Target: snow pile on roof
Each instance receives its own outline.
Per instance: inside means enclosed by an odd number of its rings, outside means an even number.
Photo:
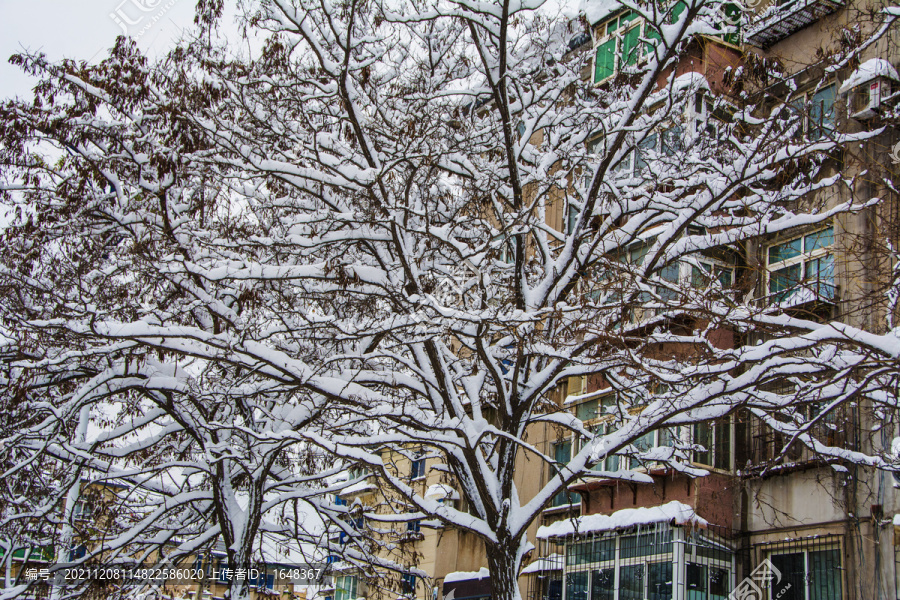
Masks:
[[[466,572],[460,571],[447,574],[444,578],[444,583],[448,583],[460,581],[464,581],[476,579],[483,579],[489,577],[489,571],[486,567],[482,567],[476,572]]]
[[[551,571],[562,570],[563,566],[563,555],[556,553],[554,553],[546,557],[539,558],[524,568],[521,572],[521,574],[525,574]]]
[[[592,26],[604,18],[624,7],[618,0],[581,0],[578,9],[579,14],[583,13],[586,17]]]
[[[545,539],[581,533],[609,531],[640,525],[670,522],[677,525],[684,525],[688,524],[704,527],[708,524],[706,520],[698,516],[692,507],[677,501],[673,501],[656,507],[629,509],[620,510],[609,515],[588,515],[573,519],[562,520],[539,528],[537,534],[537,539]]]
[[[451,500],[460,500],[460,495],[456,490],[447,484],[434,484],[428,488],[424,496],[426,498],[439,500],[447,498]]]
[[[844,82],[839,89],[839,93],[843,93],[851,89],[866,83],[878,77],[884,77],[895,80],[900,80],[897,70],[886,60],[878,58],[874,58],[862,63]]]

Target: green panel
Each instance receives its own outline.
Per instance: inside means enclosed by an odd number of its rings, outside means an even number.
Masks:
[[[576,408],[576,417],[583,421],[591,420],[598,416],[598,399],[594,399],[577,405]]]
[[[615,600],[614,573],[614,568],[603,568],[605,569],[594,570],[592,574],[591,585],[591,600]]]
[[[838,600],[842,599],[841,564],[839,549],[828,550],[815,551],[809,552],[809,567],[810,597],[819,600]]]
[[[613,75],[615,71],[615,54],[617,39],[613,38],[608,40],[604,43],[598,46],[595,61],[595,73],[594,82],[600,82]]]
[[[644,37],[649,41],[644,46],[644,54],[650,53],[654,47],[662,42],[662,35],[648,23],[644,28]]]
[[[670,23],[674,24],[682,14],[686,8],[686,4],[683,0],[679,0],[672,8],[671,13]]]
[[[638,47],[641,29],[640,26],[636,26],[627,31],[623,36],[622,51],[622,60],[624,64],[633,65],[637,63],[639,56]]]

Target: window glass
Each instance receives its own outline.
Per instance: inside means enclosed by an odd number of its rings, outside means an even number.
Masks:
[[[628,30],[624,35],[622,41],[622,63],[629,65],[633,65],[637,63],[639,56],[638,48],[641,30],[641,26],[635,26]]]
[[[679,279],[680,265],[676,261],[665,266],[659,271],[659,275],[662,279],[670,282],[677,283]]]
[[[841,569],[840,553],[838,549],[809,551],[809,574],[810,586],[809,597],[821,600],[840,600],[842,596]]]
[[[357,596],[357,578],[354,576],[343,576],[337,578],[335,589],[335,600],[354,600]]]
[[[599,82],[604,80],[613,75],[615,71],[615,62],[616,58],[615,54],[617,42],[617,38],[613,37],[598,46],[595,61],[595,82]]]
[[[835,85],[829,85],[819,90],[813,95],[809,112],[810,125],[809,126],[809,138],[812,140],[817,140],[823,137],[827,133],[833,131],[835,126],[834,102],[835,98]]]
[[[812,252],[817,249],[825,248],[832,245],[834,242],[834,232],[833,227],[829,227],[829,228],[810,234],[804,237],[804,251],[808,253]]]
[[[770,556],[772,563],[782,574],[782,579],[777,584],[774,579],[771,583],[771,590],[773,597],[777,597],[781,600],[805,600],[805,591],[806,585],[805,574],[805,555],[803,552],[780,554]]]
[[[565,598],[568,600],[588,600],[588,571],[572,573],[566,574],[566,583]]]
[[[730,588],[729,574],[728,570],[719,568],[711,567],[709,579],[709,595],[708,600],[724,600],[731,591]]]
[[[779,244],[769,247],[769,264],[778,262],[799,256],[802,251],[800,238]]]
[[[591,600],[615,600],[614,577],[614,568],[606,568],[593,571],[591,581]]]
[[[653,447],[654,443],[655,432],[649,432],[636,440],[633,445],[641,452],[648,450]],[[639,468],[641,466],[641,461],[635,457],[629,459],[629,469]]]
[[[411,463],[411,470],[410,477],[414,479],[422,477],[425,475],[425,458],[416,458]]]
[[[716,423],[714,428],[715,432],[714,448],[715,454],[713,461],[713,466],[718,469],[731,470],[731,424],[729,419],[726,418]]]
[[[800,280],[801,268],[801,264],[795,264],[775,271],[771,273],[769,290],[770,294],[776,294],[792,288],[798,284]],[[777,297],[778,301],[783,300],[786,294],[782,294]]]
[[[594,399],[577,405],[576,408],[576,417],[583,421],[591,420],[598,416],[598,399]]]
[[[619,577],[620,581],[619,590],[619,600],[643,600],[644,596],[644,564],[621,566],[619,569]]]
[[[656,562],[648,564],[648,575],[647,579],[648,587],[648,596],[649,600],[672,600],[672,563],[668,561],[664,562]]]
[[[657,134],[652,134],[647,136],[638,144],[636,163],[636,168],[639,170],[645,169],[647,166],[648,151],[655,151],[657,144]]]
[[[693,563],[686,564],[686,600],[707,600],[707,566]]]

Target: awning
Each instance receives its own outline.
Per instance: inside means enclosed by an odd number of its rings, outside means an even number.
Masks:
[[[455,599],[460,599],[482,597],[492,595],[492,587],[488,569],[482,568],[476,572],[454,572],[445,576],[443,584],[443,596],[445,597],[452,592]]]

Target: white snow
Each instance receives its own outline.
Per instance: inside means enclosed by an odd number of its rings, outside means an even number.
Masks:
[[[434,484],[428,488],[424,496],[426,498],[434,499],[438,500],[448,498],[451,500],[460,500],[460,495],[456,490],[447,484]]]
[[[669,522],[678,525],[684,525],[689,524],[704,527],[708,524],[706,520],[696,514],[692,507],[677,501],[673,501],[661,506],[620,510],[609,515],[588,515],[573,519],[564,520],[538,528],[537,539],[546,539],[565,536],[580,533],[610,531],[640,525]]]
[[[476,579],[483,579],[489,577],[489,571],[486,567],[482,567],[478,571],[472,572],[458,571],[447,574],[444,579],[444,583],[448,583],[460,581],[464,581]]]
[[[864,84],[878,77],[885,77],[896,81],[900,80],[897,70],[885,59],[873,58],[861,64],[844,82],[839,89],[839,93],[845,93],[851,89]]]
[[[349,486],[340,491],[340,495],[346,495],[357,494],[376,489],[376,485],[368,481],[363,480]]]
[[[550,571],[562,570],[563,566],[563,555],[556,553],[538,559],[522,569],[521,574],[526,574]]]

